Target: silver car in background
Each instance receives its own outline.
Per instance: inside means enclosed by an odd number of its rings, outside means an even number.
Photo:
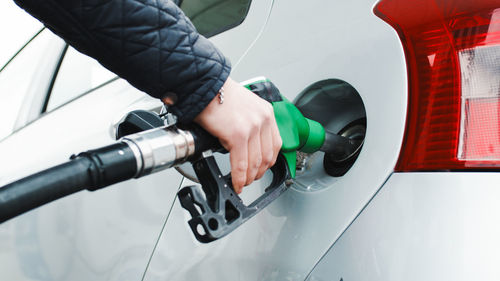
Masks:
[[[360,155],[344,175],[333,177],[326,173],[322,152],[305,156],[295,183],[278,200],[228,236],[209,244],[199,244],[186,223],[190,216],[176,200],[176,191],[185,186],[195,184],[172,169],[136,180],[131,180],[94,193],[82,192],[54,202],[0,225],[0,280],[399,280],[500,280],[500,274],[500,107],[500,2],[496,0],[379,0],[342,1],[338,0],[263,0],[205,1],[183,0],[180,5],[202,34],[208,36],[232,62],[234,78],[241,81],[264,74],[308,116],[319,121],[330,130],[347,136],[362,132],[365,137]],[[105,145],[114,141],[117,126],[126,114],[136,109],[159,111],[162,104],[101,67],[97,62],[77,52],[44,28],[0,71],[0,185],[64,161],[73,153]],[[264,179],[246,188],[242,196],[246,203],[257,197],[265,186]],[[220,157],[219,162],[227,164],[227,158]]]

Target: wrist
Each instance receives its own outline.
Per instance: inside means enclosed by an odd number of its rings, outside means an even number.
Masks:
[[[211,116],[212,118],[216,112],[226,107],[224,106],[227,102],[227,100],[231,94],[231,90],[236,82],[229,77],[228,78],[208,105],[194,118],[194,121],[202,126],[208,122]]]

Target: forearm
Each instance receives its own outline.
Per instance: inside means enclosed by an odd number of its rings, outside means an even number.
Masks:
[[[126,80],[135,87],[157,98],[161,98],[170,93],[174,93],[177,98],[175,105],[171,107],[182,121],[191,121],[213,99],[229,75],[230,69],[229,62],[207,39],[197,33],[194,27],[175,4],[171,1],[109,0],[15,0],[16,3],[41,21],[50,29],[78,50],[96,59],[104,66]]]

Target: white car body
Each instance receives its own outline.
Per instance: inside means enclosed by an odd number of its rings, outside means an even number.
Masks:
[[[327,79],[341,79],[354,87],[362,98],[366,112],[367,130],[363,148],[353,167],[342,177],[332,178],[323,171],[321,161],[314,162],[310,172],[315,178],[299,175],[296,184],[271,205],[228,236],[209,244],[201,244],[194,238],[187,224],[189,216],[176,200],[177,189],[193,183],[171,169],[136,180],[127,181],[97,192],[81,192],[49,204],[0,225],[0,280],[353,280],[499,280],[500,275],[498,251],[499,247],[500,192],[496,186],[500,179],[500,173],[463,172],[401,173],[394,172],[404,136],[408,94],[407,71],[403,47],[395,30],[373,13],[374,0],[346,1],[253,0],[243,24],[210,38],[233,63],[232,77],[240,81],[262,75],[271,79],[288,99],[293,100],[311,84]],[[119,78],[43,115],[33,117],[33,106],[40,106],[40,102],[27,103],[19,112],[17,131],[0,141],[0,185],[13,180],[67,160],[71,154],[112,143],[117,123],[129,112],[136,109],[157,110],[161,104]],[[47,94],[49,70],[29,86],[34,96]],[[254,198],[265,186],[261,181],[245,189],[242,198]],[[58,40],[51,53],[40,50],[40,57],[57,57],[65,44]]]

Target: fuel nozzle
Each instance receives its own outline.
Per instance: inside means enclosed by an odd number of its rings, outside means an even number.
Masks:
[[[274,85],[268,79],[258,79],[251,82],[246,82],[245,86],[272,104],[277,123],[283,142],[281,154],[271,169],[273,177],[264,194],[246,206],[232,188],[230,174],[226,175],[222,174],[211,151],[224,151],[217,139],[195,124],[185,125],[165,125],[165,121],[153,112],[137,111],[130,113],[117,129],[117,136],[121,138],[116,143],[72,156],[70,161],[29,176],[0,188],[0,223],[35,208],[68,195],[85,189],[93,191],[133,178],[138,178],[190,161],[202,186],[187,186],[178,192],[179,201],[192,217],[188,222],[196,238],[205,243],[218,239],[228,234],[266,207],[289,188],[289,178],[295,178],[297,151],[312,153],[320,150],[325,151],[331,163],[354,160],[361,143],[343,136],[327,132],[320,123],[304,117],[297,107],[282,96]]]
[[[329,163],[343,167],[347,163],[353,162],[356,158],[362,145],[362,140],[352,138],[326,131],[320,123],[311,119],[306,118],[295,105],[282,96],[279,91],[272,82],[264,78],[255,79],[255,82],[246,82],[246,87],[261,97],[271,102],[277,123],[283,143],[281,150],[286,159],[292,178],[295,178],[297,151],[308,153],[313,153],[317,151],[324,151]],[[326,172],[333,176],[344,175],[340,173],[330,173],[329,169],[325,168]]]

